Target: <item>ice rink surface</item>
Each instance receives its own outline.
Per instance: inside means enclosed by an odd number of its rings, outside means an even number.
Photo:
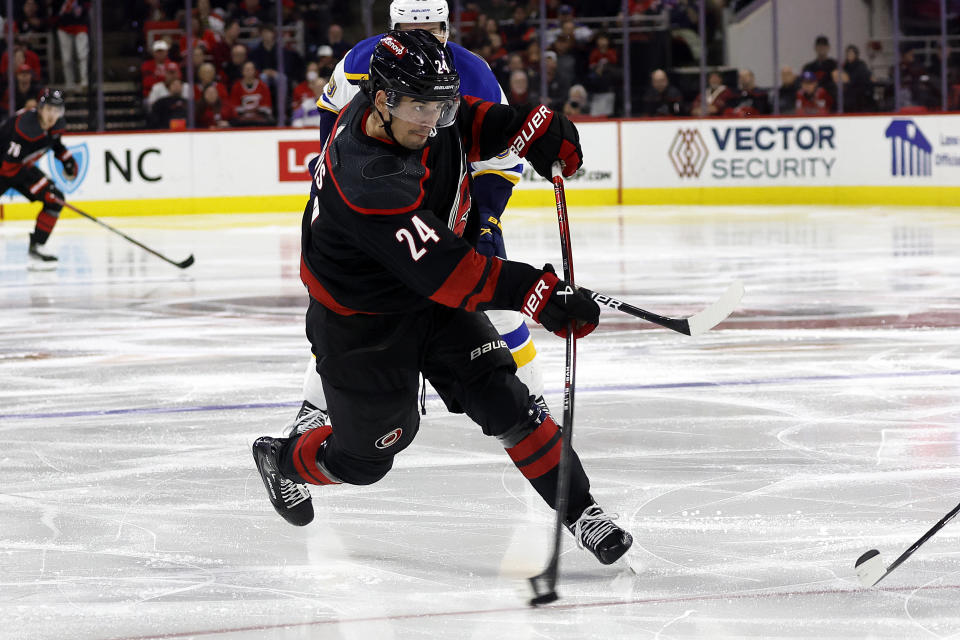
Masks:
[[[375,486],[313,489],[317,521],[299,530],[274,514],[253,463],[248,445],[260,434],[278,434],[297,410],[308,349],[301,324],[307,298],[298,278],[299,215],[110,218],[112,224],[179,261],[195,252],[196,265],[183,273],[85,220],[65,215],[48,246],[62,258],[52,273],[26,270],[27,221],[0,223],[0,638],[7,640],[285,639],[407,639],[960,638],[960,523],[951,523],[874,590],[860,588],[852,567],[860,553],[877,547],[888,565],[960,500],[960,213],[955,210],[788,208],[571,208],[576,273],[580,283],[657,312],[684,316],[711,302],[736,278],[747,286],[741,310],[718,328],[694,340],[604,308],[600,330],[579,343],[575,444],[592,479],[594,496],[636,536],[627,561],[605,568],[566,537],[558,604],[530,610],[525,579],[543,568],[553,518],[498,445],[462,416],[449,416],[431,393],[418,440],[398,458],[393,472]],[[504,219],[511,258],[560,264],[555,214],[548,209],[508,212]],[[550,404],[560,414],[564,341],[535,328]]]

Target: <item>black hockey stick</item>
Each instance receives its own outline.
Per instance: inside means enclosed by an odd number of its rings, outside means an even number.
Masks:
[[[563,407],[563,423],[561,429],[562,446],[558,468],[557,491],[555,506],[556,516],[552,554],[543,572],[529,579],[535,596],[528,603],[534,607],[558,600],[556,586],[558,581],[559,557],[562,542],[561,538],[569,497],[570,471],[572,448],[576,354],[576,339],[574,333],[574,322],[570,320],[567,327],[564,394]],[[574,277],[569,226],[563,180],[560,164],[556,163],[553,167],[553,179],[561,243],[561,250],[564,279],[574,287]]]
[[[55,202],[88,219],[118,235],[137,246],[167,262],[181,269],[186,269],[194,263],[194,257],[192,254],[187,258],[181,262],[177,262],[169,258],[149,247],[141,243],[97,218],[83,211],[66,201],[54,198]]]
[[[691,336],[697,336],[709,330],[727,318],[736,308],[745,292],[742,282],[736,281],[731,284],[722,296],[709,306],[695,315],[685,318],[670,318],[636,307],[611,296],[595,292],[583,287],[578,288],[589,295],[598,303],[686,335]]]
[[[889,566],[884,570],[883,563],[878,550],[874,549],[863,554],[855,563],[855,569],[862,584],[867,587],[875,586],[907,559],[960,512],[960,504],[958,504]]]

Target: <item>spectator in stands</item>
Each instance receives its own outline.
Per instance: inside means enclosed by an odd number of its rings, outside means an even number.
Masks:
[[[585,88],[581,84],[576,84],[569,88],[567,101],[563,105],[563,113],[568,116],[583,115],[589,113],[589,96]]]
[[[36,53],[32,51],[22,42],[15,40],[14,53],[14,70],[18,69],[25,64],[29,66],[33,72],[35,80],[42,81],[43,79],[42,66],[39,58]],[[8,55],[5,50],[0,59],[0,70],[3,74],[7,74]]]
[[[910,100],[909,105],[905,104],[901,106],[913,106],[922,107],[928,110],[940,110],[942,103],[941,92],[938,81],[926,74],[922,74],[910,87]]]
[[[510,53],[507,57],[500,60],[492,69],[500,84],[505,92],[509,92],[510,77],[513,72],[519,70],[527,72],[527,68],[522,55],[518,53]]]
[[[816,56],[814,60],[805,64],[802,70],[802,76],[808,73],[813,73],[819,86],[825,88],[828,92],[835,93],[835,86],[832,77],[832,73],[838,66],[836,60],[829,56],[830,48],[829,39],[824,35],[820,35],[816,38],[814,47]]]
[[[795,113],[805,115],[827,115],[833,110],[833,100],[830,94],[824,87],[819,85],[815,71],[804,71],[801,77],[800,88],[796,95],[796,102]]]
[[[231,21],[225,24],[221,18],[224,13],[223,9],[214,9],[211,13],[209,20],[210,27],[203,35],[204,44],[212,57],[212,61],[220,74],[224,74],[226,67],[229,63],[232,49],[239,41],[240,26],[238,21]]]
[[[508,51],[518,51],[526,49],[537,34],[536,27],[527,21],[528,14],[526,7],[519,3],[513,10],[513,20],[512,24],[504,25],[501,30],[505,45]]]
[[[230,60],[224,70],[224,75],[226,83],[232,88],[235,83],[243,77],[243,68],[248,59],[248,51],[245,45],[238,43],[232,46]]]
[[[205,48],[202,44],[198,42],[198,46],[194,47],[190,58],[190,62],[195,74],[202,65],[207,62],[207,53]],[[187,60],[185,55],[181,62],[181,77],[187,77]]]
[[[314,81],[320,77],[318,62],[312,61],[307,64],[306,79],[294,87],[292,94],[292,111],[300,106],[304,100],[313,96],[314,92],[312,85]]]
[[[318,66],[318,76],[326,78],[330,78],[333,74],[336,64],[333,58],[333,49],[328,45],[320,45],[316,51],[316,62]]]
[[[475,24],[469,27],[465,26],[463,28],[464,33],[463,38],[463,46],[471,50],[479,49],[484,43],[488,42],[488,37],[486,33],[486,26],[488,19],[485,13],[477,13],[475,20]]]
[[[616,93],[622,85],[623,77],[621,68],[618,63],[618,55],[616,50],[610,48],[608,35],[600,34],[596,40],[595,47],[591,52],[589,59],[589,69],[586,78],[586,86],[594,95],[589,111],[591,115],[613,115],[615,108]]]
[[[516,107],[529,106],[531,107],[539,103],[539,96],[530,88],[530,78],[525,70],[516,70],[510,73],[509,86],[509,90],[507,94],[509,104]]]
[[[29,109],[35,107],[42,88],[36,81],[34,77],[33,71],[30,66],[24,63],[17,68],[15,76],[15,91],[14,95],[15,105],[15,112],[24,109]],[[9,89],[5,89],[2,99],[2,105],[5,109],[9,102]]]
[[[170,95],[169,91],[174,79],[183,79],[178,65],[172,61],[168,60],[164,66],[164,81],[155,83],[152,87],[146,101],[147,110],[151,110],[157,101]],[[182,97],[187,98],[189,94],[189,88],[185,83],[181,82],[179,86],[182,93]]]
[[[686,115],[686,111],[681,92],[674,86],[670,84],[667,74],[660,68],[651,73],[651,86],[647,87],[641,99],[641,115],[653,117],[674,117]]]
[[[145,98],[149,95],[153,85],[164,80],[165,76],[165,66],[169,61],[168,56],[169,46],[165,40],[161,39],[156,39],[152,46],[152,59],[142,63],[141,70],[142,96]]]
[[[910,49],[906,49],[902,52],[899,64],[900,70],[900,78],[902,86],[906,87],[914,84],[918,82],[920,77],[926,72],[922,64],[916,60],[914,50]],[[895,77],[891,69],[890,78]]]
[[[188,103],[184,96],[185,92],[184,83],[177,75],[167,83],[167,95],[157,100],[150,109],[150,123],[155,129],[184,128],[187,115]]]
[[[143,0],[143,7],[140,8],[140,16],[143,22],[154,21],[165,21],[169,19],[169,15],[162,0]]]
[[[88,85],[89,33],[89,16],[87,4],[80,0],[63,0],[56,17],[58,42],[61,52],[66,87],[76,87],[77,74],[74,68],[75,61],[79,72],[79,81],[81,89],[85,89]]]
[[[317,77],[310,84],[312,92],[309,96],[305,96],[301,102],[293,111],[293,115],[291,125],[295,127],[319,126],[321,117],[319,109],[318,102],[326,84],[326,79],[322,77]]]
[[[488,39],[492,39],[492,35],[497,35],[500,39],[501,45],[505,47],[505,39],[497,21],[491,17],[487,21],[485,29]]]
[[[45,6],[41,7],[36,0],[24,0],[22,11],[22,17],[16,21],[16,31],[21,34],[36,33],[45,33],[49,32],[51,24],[50,25],[49,9]]]
[[[231,17],[239,22],[242,27],[255,28],[268,21],[266,11],[261,8],[259,0],[243,0],[242,4],[236,9]]]
[[[242,68],[242,77],[234,83],[230,96],[232,106],[234,110],[234,117],[231,121],[232,126],[260,126],[271,125],[275,123],[272,111],[272,102],[269,90],[260,79],[257,68],[252,61],[246,61]]]
[[[195,14],[200,22],[200,31],[197,33],[201,34],[210,27],[209,20],[212,13],[212,8],[209,0],[197,0],[195,4]],[[222,30],[222,23],[221,25],[221,32]]]
[[[229,105],[229,94],[224,84],[217,80],[217,75],[215,66],[211,63],[207,62],[200,65],[197,70],[197,76],[195,80],[194,101],[198,102],[202,99],[202,95],[208,88],[212,87],[215,89],[220,100],[223,105]]]
[[[567,86],[571,86],[577,78],[581,77],[579,61],[573,51],[574,41],[572,37],[565,34],[560,34],[552,46],[557,55],[557,76],[560,82]],[[531,46],[536,46],[539,52],[539,46],[535,43]]]
[[[854,45],[848,45],[845,51],[845,60],[842,70],[843,74],[844,108],[845,112],[866,112],[875,110],[876,106],[873,97],[873,82],[872,75],[866,64],[859,56],[859,49]]]
[[[796,108],[796,97],[800,89],[800,81],[790,66],[784,66],[781,70],[781,80],[778,92],[779,106],[781,114],[793,114]]]
[[[719,72],[713,71],[708,76],[708,84],[705,91],[706,95],[701,94],[695,99],[692,110],[694,116],[722,116],[736,98],[736,94],[724,84],[722,76]]]
[[[352,48],[352,44],[344,40],[343,29],[339,24],[334,23],[329,26],[327,33],[327,40],[326,44],[331,47],[333,53],[333,57],[337,62]]]
[[[557,53],[549,50],[544,53],[547,78],[547,93],[546,100],[543,101],[547,106],[554,110],[560,109],[566,100],[569,84],[562,81],[557,75]]]
[[[221,128],[229,126],[230,113],[227,101],[222,98],[216,86],[210,85],[203,90],[200,100],[195,104],[195,123],[198,128]]]
[[[485,59],[491,67],[505,59],[508,54],[505,47],[502,44],[502,39],[498,32],[489,35],[488,40],[490,44],[490,52],[489,57]]]
[[[294,50],[279,43],[276,28],[273,24],[261,24],[259,31],[260,41],[250,52],[249,57],[261,72],[261,79],[265,81],[274,95],[279,87],[278,50],[283,59],[283,74],[287,79],[301,76],[303,63],[301,57]]]
[[[738,89],[734,97],[728,102],[728,106],[732,108],[732,115],[746,117],[772,113],[767,92],[757,88],[754,73],[749,69],[740,69],[738,73]]]

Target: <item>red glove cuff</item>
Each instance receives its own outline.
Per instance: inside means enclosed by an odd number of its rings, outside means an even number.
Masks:
[[[558,155],[563,164],[562,173],[564,177],[569,177],[573,175],[581,165],[581,159],[576,149],[575,145],[565,139],[561,144],[560,150]]]
[[[524,296],[524,302],[521,312],[534,320],[534,321],[539,322],[540,313],[547,303],[554,290],[559,282],[559,278],[555,274],[548,272],[544,272],[538,280],[533,285]]]
[[[513,139],[510,146],[510,150],[520,157],[525,157],[530,148],[530,144],[542,136],[547,130],[555,113],[544,105],[540,105],[535,109],[530,111],[520,130]]]

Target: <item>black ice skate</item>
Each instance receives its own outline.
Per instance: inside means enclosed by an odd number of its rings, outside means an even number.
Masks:
[[[295,437],[301,435],[311,429],[329,425],[329,417],[327,412],[314,406],[310,402],[305,400],[302,405],[294,422],[286,427],[283,432],[290,437]]]
[[[55,256],[41,252],[40,249],[43,245],[37,243],[34,238],[34,234],[30,234],[30,242],[28,252],[31,261],[39,264],[46,263],[55,262],[59,259]]]
[[[614,514],[607,514],[595,503],[587,507],[576,521],[566,525],[568,529],[574,536],[579,547],[589,550],[604,565],[612,564],[622,556],[631,547],[633,540],[630,533],[622,529],[613,522],[618,516]]]
[[[310,494],[305,486],[294,482],[281,475],[279,464],[280,451],[288,440],[268,437],[259,437],[252,446],[254,459],[268,493],[271,503],[279,515],[294,526],[305,526],[314,519],[314,511]]]

